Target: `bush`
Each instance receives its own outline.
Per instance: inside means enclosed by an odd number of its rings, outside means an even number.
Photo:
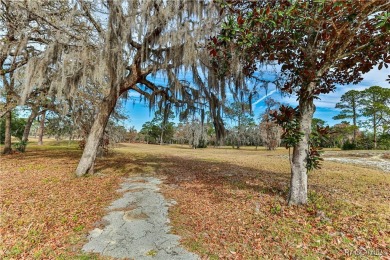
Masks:
[[[13,145],[17,151],[21,152],[25,152],[26,146],[27,146],[27,142],[25,141],[20,141],[18,142]]]
[[[23,118],[18,117],[18,116],[16,113],[12,112],[11,123],[11,135],[19,139],[20,140],[22,139],[24,130],[26,124],[26,120]],[[3,144],[4,144],[5,138],[5,117],[4,117],[0,119],[0,143]]]
[[[369,150],[370,150],[374,149],[373,136],[369,134],[364,134],[362,137],[357,140],[357,145],[358,149]]]
[[[382,149],[386,150],[390,150],[390,134],[384,134],[379,137],[379,148]]]
[[[207,140],[201,139],[200,141],[199,139],[199,145],[198,143],[197,148],[207,148]]]
[[[353,150],[357,149],[357,148],[356,144],[353,143],[348,140],[342,145],[341,149],[344,150]]]

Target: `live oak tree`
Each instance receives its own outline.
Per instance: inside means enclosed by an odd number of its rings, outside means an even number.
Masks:
[[[40,85],[49,80],[50,89],[59,96],[71,99],[79,88],[91,84],[101,88],[101,96],[97,105],[97,112],[76,172],[79,177],[92,171],[98,146],[109,118],[120,96],[125,95],[130,91],[135,91],[150,102],[151,106],[164,104],[168,99],[176,105],[186,106],[181,100],[188,98],[197,99],[188,93],[188,89],[181,84],[177,77],[180,71],[190,68],[197,56],[197,43],[211,31],[216,20],[211,15],[214,11],[210,3],[193,1],[168,1],[150,0],[125,2],[109,0],[97,2],[79,0],[72,4],[66,2],[56,3],[56,9],[47,25],[55,39],[49,43],[40,59],[30,59],[26,65],[27,76],[25,80],[25,90],[28,94],[30,86]],[[44,18],[49,13],[38,4],[32,3],[24,8],[30,15]],[[148,76],[157,74],[162,73],[168,78],[166,87],[153,84]],[[52,72],[49,79],[45,75],[49,68]],[[64,15],[58,20],[56,14]]]
[[[269,150],[274,150],[279,146],[281,142],[281,138],[282,130],[280,126],[273,121],[271,121],[263,120],[260,124],[260,132],[261,140],[263,141],[263,145]]]
[[[353,136],[353,143],[356,144],[356,135],[358,130],[357,121],[357,120],[360,115],[359,109],[361,96],[361,92],[356,90],[350,90],[341,96],[340,102],[337,103],[335,107],[342,110],[341,111],[338,115],[337,115],[332,118],[336,120],[352,119],[354,129]]]
[[[193,119],[187,122],[186,123],[185,132],[185,136],[188,141],[189,145],[194,149],[199,148],[203,148],[207,147],[208,136],[207,135],[207,128],[205,124],[200,119],[196,118],[191,118]]]
[[[4,153],[8,153],[11,149],[10,134],[11,111],[19,105],[26,102],[28,100],[30,104],[35,103],[34,106],[39,107],[39,99],[35,99],[41,92],[41,87],[47,88],[46,84],[36,85],[25,82],[28,87],[23,89],[21,82],[24,78],[25,73],[28,73],[25,69],[28,62],[42,54],[52,38],[48,29],[50,21],[45,18],[51,15],[54,6],[56,8],[62,4],[53,2],[27,3],[16,1],[2,0],[0,3],[0,27],[2,28],[0,34],[0,75],[2,79],[2,84],[0,84],[0,89],[4,98],[5,102],[0,104],[0,117],[6,117],[6,144],[4,147]],[[34,107],[25,128],[24,135],[22,142],[26,142],[26,138],[32,121],[36,115]],[[38,5],[46,11],[46,15],[41,16],[35,15],[29,11],[29,8],[33,9]],[[57,13],[59,21],[64,16],[60,13]]]
[[[261,138],[265,147],[269,150],[274,150],[279,146],[281,142],[281,138],[282,130],[280,126],[273,120],[272,121],[271,113],[275,108],[276,106],[280,105],[280,103],[273,99],[269,97],[265,100],[266,109],[261,117],[260,130]]]
[[[280,89],[286,93],[296,95],[299,102],[296,118],[297,126],[296,131],[300,136],[293,145],[293,154],[291,168],[291,181],[288,201],[290,205],[307,204],[307,174],[311,161],[310,141],[311,123],[315,109],[314,102],[321,94],[326,94],[335,90],[335,84],[344,84],[357,83],[362,80],[362,75],[378,65],[380,70],[390,62],[388,43],[390,39],[388,15],[390,2],[383,0],[361,1],[348,0],[340,1],[264,1],[230,1],[225,4],[225,9],[230,15],[217,39],[214,39],[210,54],[221,61],[226,60],[233,65],[240,62],[242,69],[241,74],[250,75],[258,69],[258,65],[274,62],[280,65],[280,73],[284,80],[279,82]],[[291,111],[286,108],[282,111]]]
[[[224,106],[225,117],[231,121],[232,125],[229,130],[228,138],[233,147],[237,147],[238,150],[243,144],[244,146],[247,142],[248,136],[248,131],[251,125],[254,125],[253,114],[250,105],[246,102],[240,101],[236,101]]]
[[[14,87],[15,81],[13,78],[13,74],[15,70],[26,62],[26,57],[28,54],[25,50],[25,46],[21,46],[20,39],[24,36],[19,35],[20,23],[24,21],[24,20],[21,14],[11,7],[10,1],[2,1],[0,8],[1,12],[0,19],[1,30],[0,53],[0,63],[1,67],[0,74],[2,82],[1,83],[2,93],[5,98],[5,102],[1,107],[1,117],[5,116],[5,129],[4,127],[5,135],[4,148],[2,153],[7,154],[12,151],[11,144],[11,127],[12,117],[11,108],[15,107],[16,102],[13,97],[15,93]]]

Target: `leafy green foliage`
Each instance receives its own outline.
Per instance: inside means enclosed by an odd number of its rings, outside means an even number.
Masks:
[[[378,146],[378,132],[386,133],[388,131],[390,123],[390,90],[379,86],[373,86],[362,91],[351,90],[342,95],[340,102],[336,104],[336,107],[342,110],[334,119],[353,119],[353,143],[356,144],[352,146],[348,143],[343,143],[343,149],[358,149],[359,147],[356,142],[358,129],[357,124],[357,119],[360,115],[364,117],[360,123],[360,125],[373,130],[373,134],[374,148]]]
[[[328,126],[324,126],[325,122],[323,120],[319,119],[313,119],[312,126],[312,130],[310,138],[310,146],[309,153],[307,157],[307,169],[310,171],[316,169],[321,169],[321,161],[323,161],[323,158],[321,158],[321,154],[323,153],[322,148],[327,141],[329,140],[331,132],[331,128]]]
[[[19,141],[13,145],[17,151],[21,152],[25,152],[26,146],[27,146],[27,142],[25,141],[19,140],[21,141]]]
[[[384,123],[387,123],[390,116],[390,89],[386,88],[383,88],[379,86],[373,86],[361,92],[362,98],[360,102],[362,107],[362,114],[370,120],[376,120],[372,122],[372,127],[378,126],[389,127]]]
[[[390,150],[390,134],[388,133],[384,133],[386,134],[382,134],[379,138],[379,144],[380,148],[387,150]]]
[[[218,38],[212,38],[209,45],[210,53],[218,62],[227,63],[231,62],[230,58],[233,54],[238,56],[244,68],[244,73],[251,76],[258,68],[259,64],[263,63],[276,62],[281,65],[281,73],[285,78],[280,84],[281,89],[288,94],[296,93],[299,99],[308,100],[335,90],[335,84],[357,83],[362,80],[361,75],[369,71],[376,65],[387,67],[390,62],[386,40],[388,28],[388,13],[386,9],[390,5],[384,0],[369,2],[349,0],[345,1],[316,1],[312,2],[298,1],[236,1],[223,5],[230,16],[223,26],[221,33]],[[313,90],[307,88],[309,82],[318,82]]]
[[[360,100],[362,96],[360,91],[354,90],[350,90],[341,96],[340,102],[337,103],[335,107],[341,110],[339,114],[332,118],[336,120],[353,119],[356,124],[356,120],[360,115],[358,112],[358,108],[360,105]]]
[[[173,122],[168,121],[174,119],[174,115],[172,111],[165,115],[165,113],[161,110],[155,112],[155,115],[153,119],[143,124],[141,129],[140,134],[144,136],[146,143],[161,143],[161,139],[165,143],[170,141],[173,137],[175,131]]]
[[[279,109],[279,112],[277,111],[272,112],[271,116],[283,129],[283,133],[281,137],[282,138],[286,148],[290,148],[295,146],[301,139],[303,135],[303,133],[299,131],[299,121],[298,123],[299,112],[295,109],[289,106],[282,105]]]
[[[18,113],[16,112],[12,112],[11,121],[11,135],[21,140],[23,135],[25,124],[26,126],[26,120],[23,118],[19,117]],[[4,117],[0,119],[0,143],[3,144],[5,140],[5,119]]]
[[[342,150],[355,150],[357,147],[357,145],[353,143],[351,143],[348,139],[342,146]]]
[[[282,105],[279,109],[279,111],[275,111],[271,113],[271,117],[283,128],[283,132],[282,137],[286,148],[290,148],[296,146],[301,139],[303,135],[303,133],[299,131],[299,122],[298,120],[299,112],[295,109],[291,107]],[[307,164],[306,168],[310,171],[316,169],[320,169],[320,162],[324,160],[321,157],[322,149],[321,145],[328,140],[331,130],[329,126],[324,126],[325,122],[320,119],[314,119],[312,124],[313,128],[312,131],[309,146],[310,144],[309,152],[306,159],[307,160]]]

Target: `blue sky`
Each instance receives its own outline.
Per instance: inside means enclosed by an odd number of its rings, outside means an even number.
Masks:
[[[390,73],[390,69],[382,68],[382,70],[375,69],[364,75],[364,80],[356,85],[337,86],[336,92],[320,96],[320,100],[316,100],[315,104],[317,108],[314,117],[324,120],[327,124],[332,125],[340,122],[332,119],[332,117],[339,113],[339,110],[335,109],[335,104],[339,101],[341,96],[346,92],[353,89],[358,90],[362,90],[375,85],[387,88],[390,88],[390,84],[386,80]],[[133,126],[138,130],[142,129],[142,124],[153,119],[154,112],[149,110],[148,104],[139,101],[137,97],[138,95],[134,93],[130,93],[133,97],[133,101],[127,101],[124,110],[129,119],[123,122],[126,127]],[[267,94],[274,99],[286,104],[293,106],[297,105],[296,96],[288,97],[282,97],[279,91],[275,90],[271,85],[266,93],[265,89],[260,92],[259,98],[253,101],[253,110],[255,114],[255,118],[257,119],[259,114],[263,113],[265,108],[264,100]],[[162,85],[166,84],[163,78],[160,77],[153,80],[155,82]]]

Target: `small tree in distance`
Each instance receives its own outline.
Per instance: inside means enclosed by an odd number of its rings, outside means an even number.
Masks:
[[[275,111],[273,110],[276,106],[280,105],[280,103],[269,97],[265,100],[266,108],[266,110],[262,116],[262,120],[260,124],[260,132],[263,143],[266,146],[268,150],[274,150],[279,146],[281,142],[281,138],[282,130],[280,126],[274,121],[273,121],[271,117],[271,113]]]
[[[340,102],[337,103],[335,107],[342,110],[341,111],[338,115],[337,115],[332,118],[336,120],[352,119],[354,129],[353,136],[353,143],[356,144],[356,137],[358,129],[357,124],[357,119],[361,116],[358,109],[360,105],[361,93],[361,92],[354,90],[350,90],[341,96]]]
[[[273,121],[265,121],[265,120],[260,123],[260,130],[261,138],[265,147],[269,150],[275,150],[280,145],[281,141],[281,136],[282,130],[280,126]]]

